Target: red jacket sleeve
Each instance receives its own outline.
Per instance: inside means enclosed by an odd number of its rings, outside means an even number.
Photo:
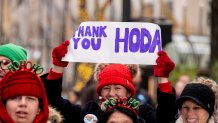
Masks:
[[[48,76],[47,77],[48,80],[54,80],[58,79],[62,77],[63,73],[57,73],[51,70],[53,69],[51,68]]]
[[[168,83],[159,83],[158,86],[160,90],[161,91],[166,93],[173,94],[173,91],[171,82],[166,82]]]

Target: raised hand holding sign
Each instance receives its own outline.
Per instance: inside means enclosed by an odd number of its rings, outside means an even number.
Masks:
[[[143,64],[152,65],[156,64],[157,52],[162,50],[161,41],[161,31],[159,26],[155,24],[151,23],[124,22],[84,22],[80,24],[80,25],[74,35],[70,40],[69,51],[63,59],[65,61],[80,62],[103,63],[112,63],[135,64]]]

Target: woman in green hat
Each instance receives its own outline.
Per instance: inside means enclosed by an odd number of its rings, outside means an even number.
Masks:
[[[22,47],[11,43],[7,43],[9,44],[0,45],[0,80],[2,80],[2,79],[9,70],[8,67],[12,64],[20,65],[18,64],[20,64],[20,60],[27,60],[27,54],[26,50]]]

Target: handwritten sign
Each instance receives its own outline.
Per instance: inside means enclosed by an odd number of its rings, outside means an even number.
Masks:
[[[157,52],[162,49],[161,40],[161,31],[159,26],[155,24],[151,23],[129,22],[84,22],[80,24],[80,25],[74,35],[70,40],[70,44],[68,48],[68,52],[62,60],[64,61],[77,62],[103,63],[113,63],[134,64],[139,64],[152,65],[156,64]]]

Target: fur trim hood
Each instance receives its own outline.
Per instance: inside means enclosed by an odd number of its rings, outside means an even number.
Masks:
[[[61,112],[59,112],[54,108],[50,106],[49,107],[49,115],[48,122],[46,123],[62,123],[63,121],[63,116],[59,113]]]

